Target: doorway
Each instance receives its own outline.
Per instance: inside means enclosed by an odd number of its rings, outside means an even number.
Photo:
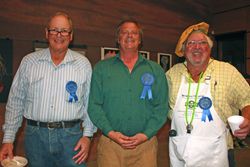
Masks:
[[[217,45],[217,52],[215,58],[215,59],[224,61],[229,63],[236,67],[239,72],[244,76],[246,77],[247,76],[246,67],[246,32],[244,31],[240,32],[238,32],[225,34],[221,35],[216,35],[215,38]]]

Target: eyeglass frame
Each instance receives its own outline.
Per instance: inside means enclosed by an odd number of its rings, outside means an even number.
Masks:
[[[206,46],[204,45],[208,45],[210,44],[206,41],[205,40],[197,41],[191,40],[193,41],[187,41],[186,44],[187,47],[194,47],[195,45]]]
[[[72,32],[72,30],[61,29],[57,29],[55,28],[51,29],[47,28],[48,33],[51,35],[58,35],[60,32],[60,35],[65,36],[69,36]],[[67,33],[68,34],[63,34],[63,33]],[[54,33],[51,33],[52,32]]]

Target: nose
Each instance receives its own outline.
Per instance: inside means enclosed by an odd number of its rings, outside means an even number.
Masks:
[[[129,37],[133,36],[133,32],[128,32],[127,36],[128,34],[128,38]]]
[[[200,48],[201,47],[201,43],[197,42],[194,44],[194,48]]]
[[[60,36],[58,37],[63,36],[61,34],[61,30],[60,32],[57,32],[57,36]]]

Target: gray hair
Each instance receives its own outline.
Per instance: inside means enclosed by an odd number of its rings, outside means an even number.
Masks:
[[[121,28],[123,24],[128,23],[132,23],[136,25],[136,26],[139,30],[140,39],[140,43],[139,48],[141,48],[143,44],[143,32],[142,27],[136,20],[132,19],[128,19],[121,21],[118,25],[116,31],[116,44],[118,48],[119,46],[118,40]]]
[[[46,28],[48,29],[50,25],[52,19],[57,16],[63,16],[68,20],[70,27],[70,28],[73,33],[73,25],[72,20],[69,15],[65,12],[56,12],[55,14],[50,17],[47,23],[47,27]]]
[[[209,36],[201,30],[195,30],[186,38],[188,39],[190,35],[196,33],[200,33],[204,34],[205,37],[207,41],[210,48],[211,50],[213,46],[213,42]],[[182,45],[182,51],[184,52],[186,47],[187,39]]]

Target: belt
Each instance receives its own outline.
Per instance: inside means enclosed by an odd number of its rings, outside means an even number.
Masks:
[[[36,126],[50,128],[70,128],[77,124],[81,122],[81,120],[80,119],[76,120],[69,121],[53,122],[41,122],[28,119],[27,120],[27,124],[32,126]]]

